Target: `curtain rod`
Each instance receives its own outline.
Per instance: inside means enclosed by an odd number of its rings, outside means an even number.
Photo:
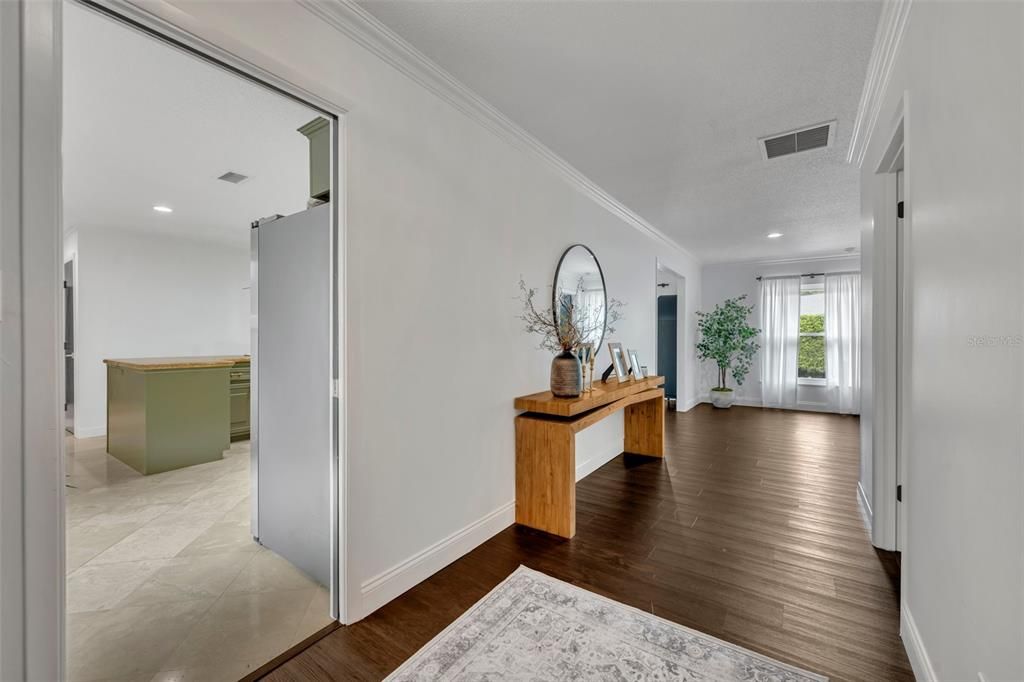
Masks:
[[[860,270],[856,271],[839,271],[824,273],[826,272],[814,273],[807,273],[796,275],[782,275],[765,277],[759,275],[755,277],[756,280],[761,281],[765,279],[782,279],[796,277],[804,278],[807,277],[813,278],[814,277],[829,275],[852,274],[860,274]]]

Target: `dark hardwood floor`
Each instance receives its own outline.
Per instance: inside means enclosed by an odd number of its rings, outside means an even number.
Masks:
[[[898,563],[895,555],[872,549],[860,516],[855,493],[858,474],[858,422],[855,417],[737,407],[720,411],[703,404],[687,413],[668,413],[665,461],[620,455],[578,484],[578,534],[571,542],[513,526],[357,624],[335,630],[264,677],[269,680],[377,680],[384,677],[521,564],[722,639],[839,680],[913,680],[913,676],[898,633]]]

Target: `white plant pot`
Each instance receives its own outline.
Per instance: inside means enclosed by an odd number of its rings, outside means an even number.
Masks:
[[[710,390],[711,401],[714,407],[719,408],[729,408],[733,403],[735,399],[735,392],[731,389],[723,390]]]

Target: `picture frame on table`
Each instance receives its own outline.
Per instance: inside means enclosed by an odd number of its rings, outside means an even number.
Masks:
[[[595,348],[593,343],[582,343],[578,348],[577,355],[581,364],[583,383],[583,390],[586,391],[592,389]]]
[[[583,343],[578,348],[578,358],[583,366],[587,365],[589,363],[593,349],[593,344],[589,343]]]
[[[634,349],[629,349],[627,352],[630,366],[630,370],[634,379],[641,379],[645,378],[645,371],[638,358],[638,352]]]
[[[619,381],[628,381],[630,378],[626,355],[621,343],[609,343],[608,346],[609,351],[616,376]]]

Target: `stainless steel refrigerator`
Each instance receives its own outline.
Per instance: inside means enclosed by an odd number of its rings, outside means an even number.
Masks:
[[[334,286],[330,204],[324,204],[293,215],[258,221],[251,231],[252,364],[251,368],[252,528],[254,538],[334,592],[336,587],[335,514],[336,449],[334,431],[334,347],[333,324]]]

